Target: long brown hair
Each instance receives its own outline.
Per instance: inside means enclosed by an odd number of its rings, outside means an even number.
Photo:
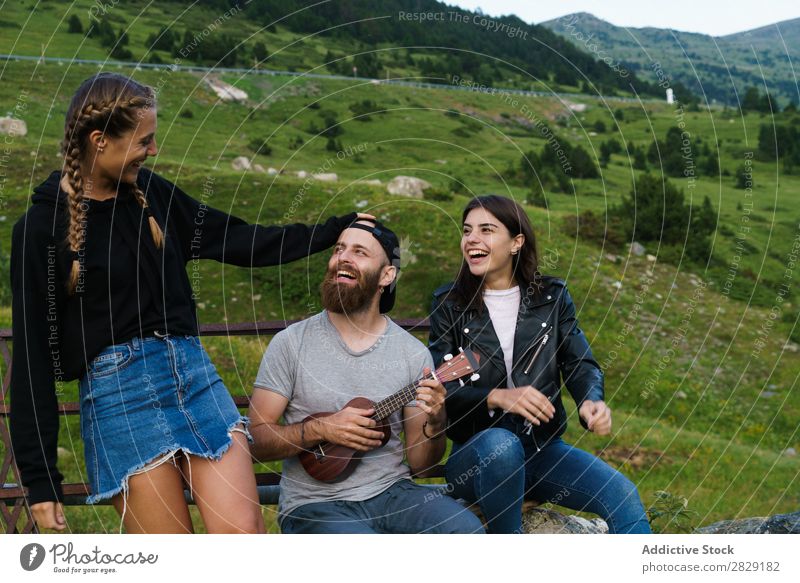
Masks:
[[[524,236],[525,241],[517,254],[512,256],[512,275],[520,286],[523,297],[527,293],[537,294],[540,287],[540,278],[538,257],[534,232],[527,214],[520,204],[509,198],[497,195],[486,195],[473,198],[466,206],[462,215],[462,226],[471,211],[477,208],[483,208],[499,220],[508,230],[512,238],[520,234]],[[482,295],[485,279],[471,274],[467,260],[463,260],[453,288],[456,301],[465,308],[474,308],[482,312],[484,305]]]
[[[118,73],[99,73],[84,81],[73,96],[66,117],[62,152],[64,156],[64,175],[70,188],[65,189],[68,195],[69,224],[66,244],[75,255],[80,251],[85,241],[86,217],[87,206],[84,200],[83,177],[81,173],[81,163],[86,156],[88,136],[93,130],[98,130],[109,136],[116,138],[136,127],[142,111],[155,105],[155,94],[152,89]],[[163,232],[155,219],[150,213],[144,192],[135,183],[131,188],[138,203],[148,214],[151,233],[157,248],[163,247]],[[70,294],[74,292],[79,280],[81,265],[77,256],[73,261],[67,288]]]

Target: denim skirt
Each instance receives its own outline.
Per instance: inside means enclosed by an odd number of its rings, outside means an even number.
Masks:
[[[223,455],[233,442],[232,432],[239,429],[251,440],[247,429],[249,420],[240,413],[197,336],[168,336],[135,338],[127,342],[106,347],[90,362],[85,375],[80,379],[81,435],[83,439],[88,480],[92,491],[86,504],[93,504],[122,492],[126,494],[130,476],[177,452],[217,460]]]

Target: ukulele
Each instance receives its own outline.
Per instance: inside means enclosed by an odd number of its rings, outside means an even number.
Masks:
[[[378,422],[374,430],[383,432],[381,447],[388,443],[391,433],[388,417],[415,399],[418,384],[421,380],[436,379],[443,383],[458,380],[463,385],[462,377],[472,375],[471,380],[476,380],[480,377],[476,372],[480,359],[479,355],[469,350],[460,349],[458,356],[446,355],[443,364],[433,372],[416,382],[406,386],[390,396],[376,403],[366,397],[357,397],[348,402],[345,406],[366,409],[374,408],[375,412],[371,418]],[[322,442],[307,450],[302,451],[298,456],[303,467],[309,475],[319,481],[333,483],[346,479],[354,470],[364,453],[349,447],[328,442]],[[312,419],[320,419],[334,414],[333,411],[313,414],[305,418],[303,423]]]

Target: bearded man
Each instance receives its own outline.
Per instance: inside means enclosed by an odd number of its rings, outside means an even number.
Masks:
[[[250,408],[253,457],[262,461],[283,460],[278,520],[283,533],[481,533],[484,527],[475,515],[454,500],[413,482],[411,474],[436,464],[445,452],[445,389],[437,379],[419,381],[415,400],[390,416],[391,437],[382,447],[383,432],[376,431],[375,408],[345,407],[355,397],[365,397],[375,403],[429,375],[432,363],[428,348],[385,315],[394,306],[401,253],[396,235],[378,222],[359,220],[344,229],[334,248],[321,289],[323,311],[276,334],[264,354],[256,380]],[[357,450],[359,461],[347,476],[335,482],[319,481],[307,473],[297,455],[323,443],[336,444]],[[308,419],[312,414],[334,411],[334,415]]]

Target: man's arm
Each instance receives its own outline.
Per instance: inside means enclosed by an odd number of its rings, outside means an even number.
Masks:
[[[282,426],[279,421],[288,404],[288,398],[272,391],[256,387],[250,405],[249,416],[252,422],[251,432],[254,442],[251,446],[251,452],[254,458],[260,461],[282,460],[296,455],[324,441],[340,444],[361,451],[368,451],[380,446],[383,433],[370,429],[377,424],[370,417],[375,410],[348,407],[334,414],[321,419],[316,419]]]
[[[251,452],[254,458],[260,461],[267,461],[280,460],[297,455],[304,447],[304,442],[306,448],[319,442],[312,443],[309,435],[304,435],[302,424],[280,425],[279,421],[288,404],[288,398],[272,391],[255,388],[251,399],[248,415],[251,420],[251,434],[254,441],[251,445]]]

